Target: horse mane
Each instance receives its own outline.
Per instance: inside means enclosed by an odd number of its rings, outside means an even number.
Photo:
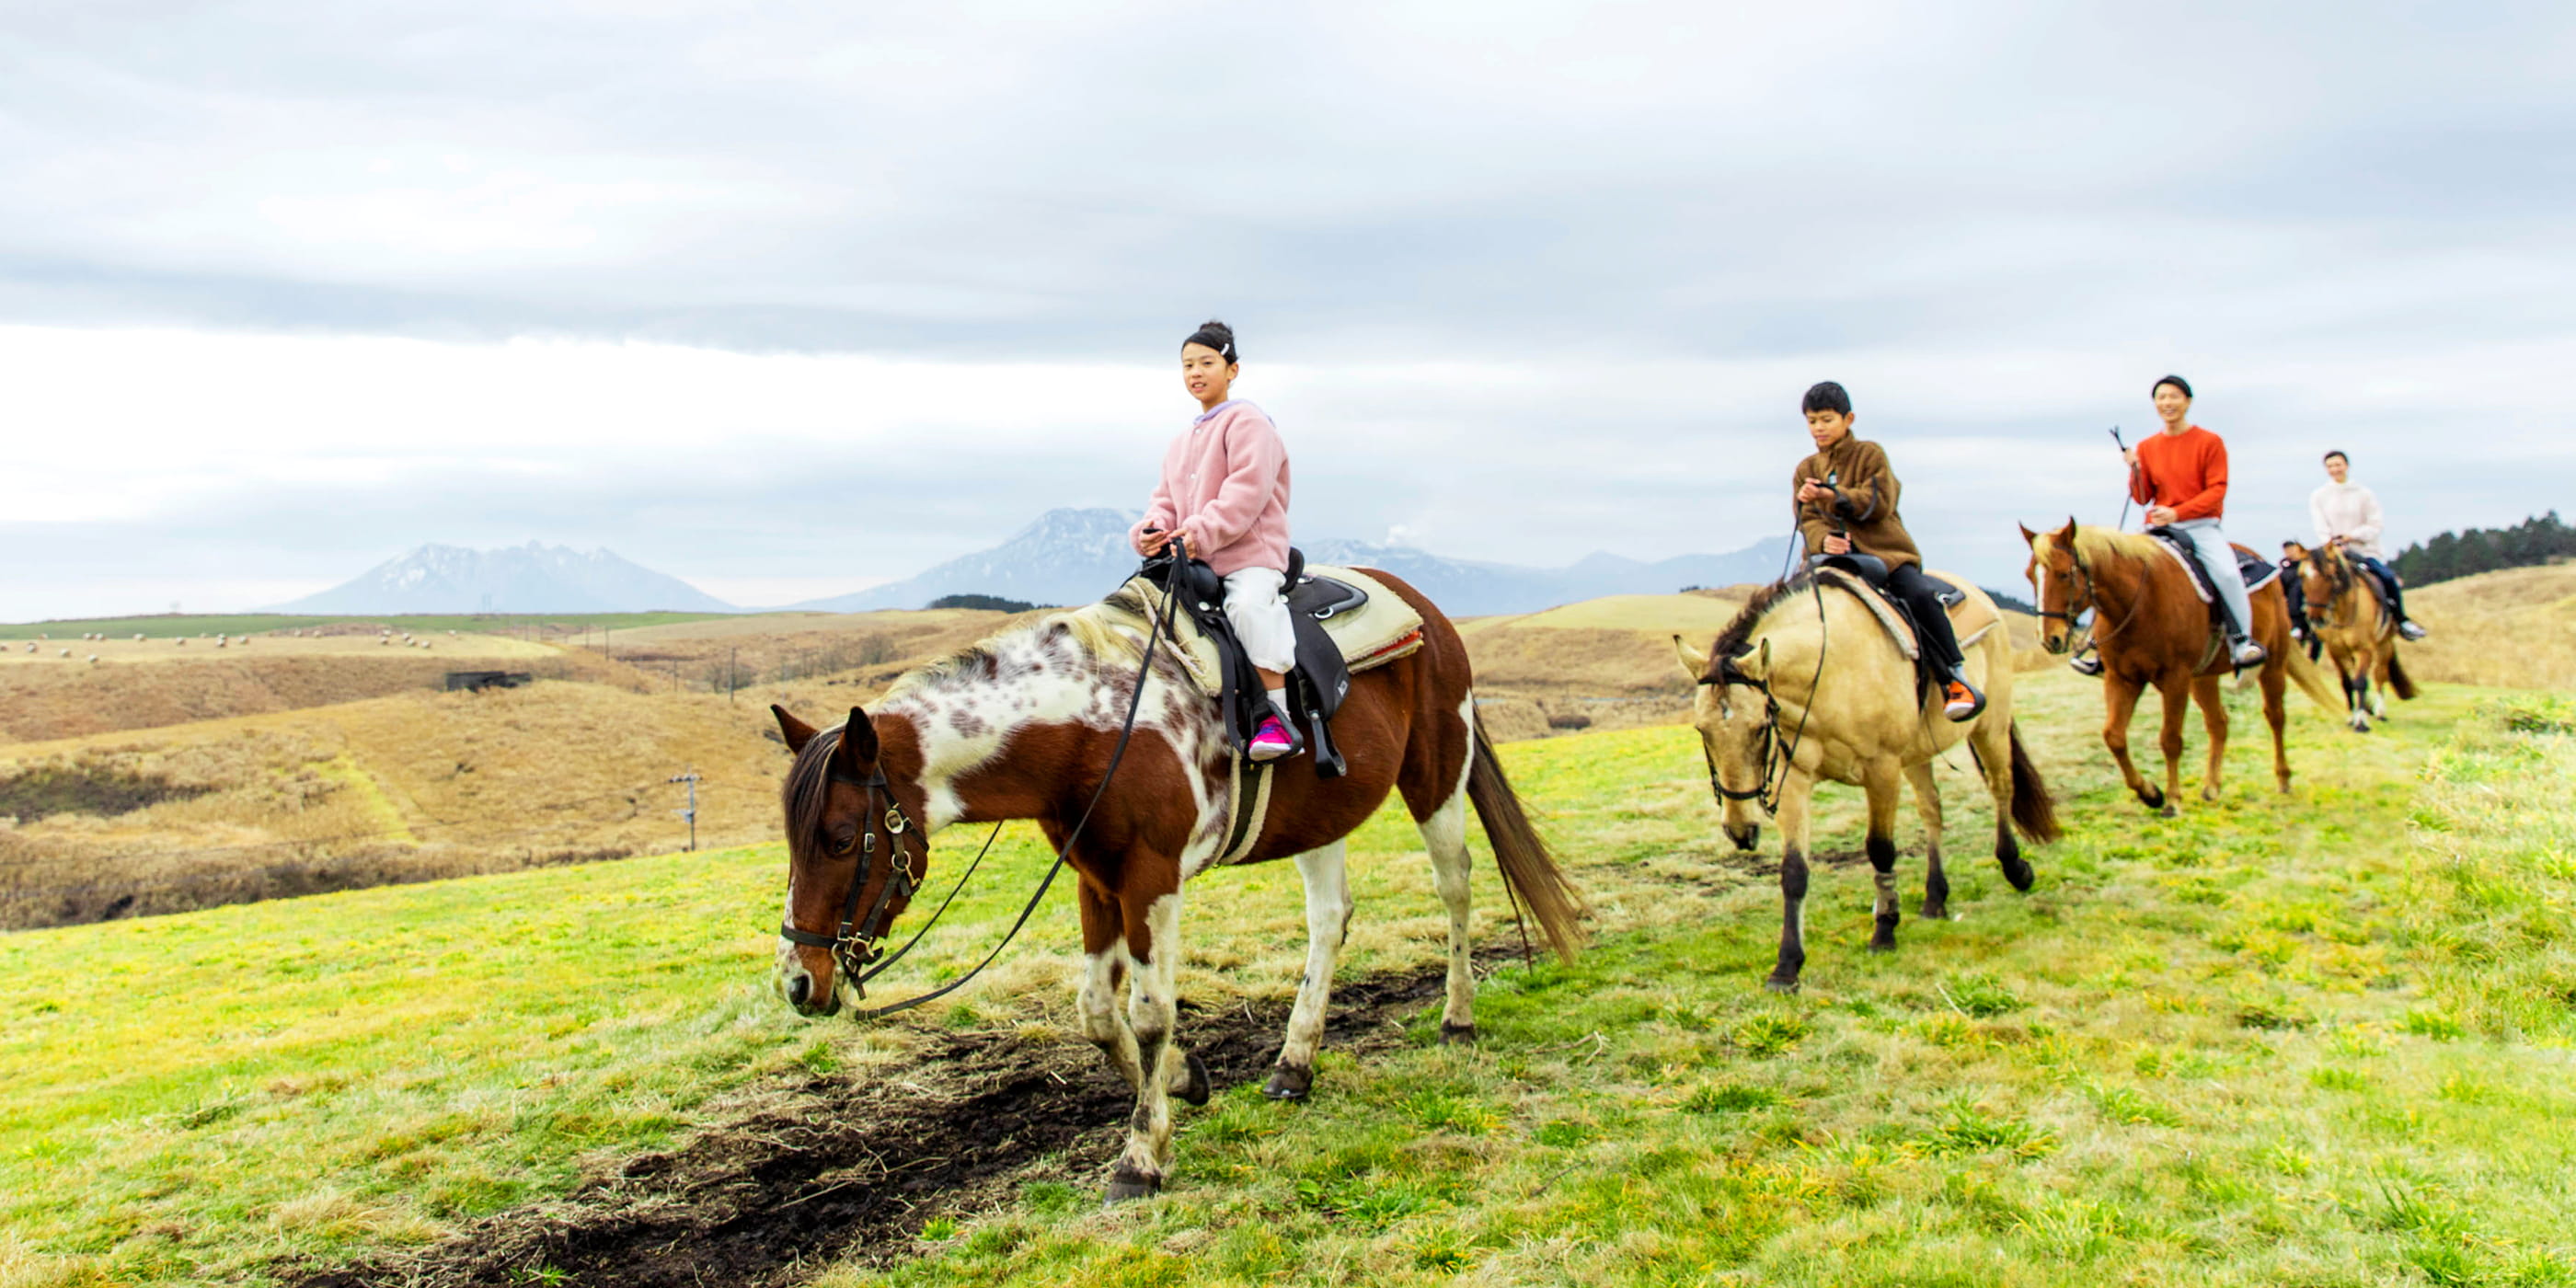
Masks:
[[[843,727],[818,732],[795,756],[782,787],[782,802],[788,818],[787,834],[792,856],[799,856],[822,828],[830,787],[830,764],[844,733]]]
[[[1712,665],[1750,651],[1752,638],[1772,610],[1801,591],[1813,589],[1813,582],[1794,583],[1784,579],[1770,584],[1756,591],[1736,616],[1717,636],[1708,655]]]
[[[1118,621],[1132,612],[1140,625],[1151,620],[1152,604],[1131,586],[1122,588],[1098,604],[1064,611],[1012,628],[907,671],[896,678],[884,697],[889,700],[917,692],[942,690],[966,683],[995,680],[1001,671],[1005,652],[1020,641],[1039,646],[1047,635],[1061,636],[1082,656],[1096,662],[1133,662],[1141,656],[1141,640],[1116,628]]]
[[[2145,534],[2091,525],[2077,525],[2073,541],[2074,551],[2079,556],[2097,565],[2107,561],[2126,563],[2150,562],[2160,554],[2161,548],[2157,540]],[[2033,538],[2033,552],[2043,560],[2055,549],[2057,533],[2041,532]]]

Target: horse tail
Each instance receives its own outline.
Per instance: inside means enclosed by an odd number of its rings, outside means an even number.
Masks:
[[[2391,645],[2388,661],[2388,686],[2401,700],[2413,700],[2417,695],[2416,686],[2403,668],[2401,659],[2396,649]]]
[[[1470,763],[1467,786],[1472,805],[1494,851],[1501,874],[1514,898],[1524,904],[1561,960],[1571,961],[1583,938],[1579,920],[1583,913],[1582,899],[1557,866],[1547,846],[1532,825],[1502,768],[1478,715],[1472,719],[1470,730]]]
[[[2325,684],[2321,670],[2307,658],[2304,651],[2285,641],[2284,648],[2286,667],[2290,677],[2321,709],[2339,721],[2346,717],[2346,702]]]
[[[2012,789],[2011,818],[2024,837],[2036,843],[2056,841],[2062,834],[2053,801],[2039,772],[2027,753],[2016,723],[2009,727],[2009,754]]]

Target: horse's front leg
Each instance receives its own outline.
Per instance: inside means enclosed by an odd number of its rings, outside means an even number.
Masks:
[[[1323,1032],[1333,977],[1354,906],[1347,886],[1345,843],[1340,840],[1294,857],[1304,882],[1310,951],[1278,1060],[1264,1088],[1265,1095],[1276,1100],[1302,1100],[1311,1092],[1314,1062]]]
[[[1872,763],[1863,773],[1868,817],[1865,851],[1873,870],[1875,888],[1873,933],[1868,946],[1872,952],[1890,952],[1896,947],[1896,932],[1901,916],[1896,892],[1895,869],[1896,862],[1895,821],[1900,798],[1900,772],[1891,759]]]
[[[1783,854],[1780,874],[1783,903],[1783,921],[1777,964],[1764,985],[1772,992],[1796,993],[1806,954],[1803,945],[1803,906],[1808,892],[1809,874],[1807,859],[1810,843],[1810,807],[1814,781],[1794,764],[1784,771],[1778,802],[1778,815],[1783,837]]]
[[[2186,714],[2193,684],[2189,677],[2175,682],[2158,684],[2158,692],[2162,706],[2162,720],[2159,736],[2159,745],[2165,768],[2165,780],[2163,790],[2163,811],[2168,817],[2178,813],[2179,785],[2179,768],[2184,746],[2183,718]]]
[[[2142,691],[2140,684],[2115,673],[2105,679],[2106,720],[2103,735],[2105,745],[2111,752],[2126,786],[2149,808],[2160,808],[2167,804],[2164,794],[2145,780],[2134,764],[2129,748],[2129,733],[2136,706]]]
[[[1176,866],[1166,889],[1122,898],[1127,951],[1134,964],[1126,1018],[1138,1060],[1137,1094],[1124,1149],[1114,1167],[1105,1200],[1112,1203],[1151,1196],[1161,1189],[1170,1164],[1173,1118],[1171,1103],[1174,1081],[1186,1077],[1186,1061],[1175,1040],[1178,961],[1181,954],[1178,928],[1182,903]]]
[[[1116,898],[1095,891],[1088,883],[1077,882],[1077,900],[1088,970],[1077,1003],[1085,1034],[1133,1089],[1142,1090],[1143,1076],[1137,1036],[1117,1008],[1117,992],[1132,968],[1124,934],[1124,914]]]
[[[1941,848],[1943,824],[1942,803],[1931,763],[1927,761],[1909,766],[1906,772],[1912,786],[1919,816],[1925,829],[1927,867],[1921,913],[1926,919],[1940,920],[1947,918],[1946,905],[1949,888],[1943,866]]]

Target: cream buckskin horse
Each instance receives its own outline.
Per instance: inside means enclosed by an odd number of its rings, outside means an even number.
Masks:
[[[1776,584],[1757,593],[1704,655],[1674,637],[1682,667],[1699,683],[1694,714],[1727,835],[1740,850],[1753,850],[1759,835],[1756,804],[1777,813],[1783,835],[1783,924],[1777,965],[1765,983],[1774,992],[1795,992],[1804,962],[1803,911],[1809,876],[1811,795],[1817,782],[1828,780],[1864,788],[1868,809],[1866,851],[1877,880],[1872,951],[1893,951],[1898,920],[1894,834],[1900,780],[1911,782],[1926,834],[1927,869],[1922,916],[1946,918],[1948,889],[1941,858],[1942,809],[1930,762],[1965,739],[1997,808],[1995,855],[2013,888],[2028,891],[2035,879],[2013,832],[2042,843],[2060,835],[2051,800],[2012,723],[2012,668],[2008,638],[1991,599],[1971,585],[1943,576],[1967,594],[1970,620],[1995,623],[1962,643],[1969,679],[1987,695],[1988,707],[1974,720],[1956,724],[1943,716],[1939,694],[1918,692],[1914,668],[1872,610],[1851,592],[1810,582]]]
[[[2347,724],[2356,732],[2369,732],[2371,718],[2388,719],[2386,694],[2393,691],[2400,699],[2412,700],[2418,691],[2398,658],[2397,620],[2370,582],[2370,576],[2338,545],[2330,544],[2306,551],[2298,563],[2308,623],[2337,668],[2347,703]]]

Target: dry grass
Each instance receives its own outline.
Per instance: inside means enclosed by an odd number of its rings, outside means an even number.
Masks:
[[[2400,660],[2416,680],[2576,690],[2576,562],[2503,570],[2409,591],[2409,612],[2433,632],[2428,640],[2401,645]]]

